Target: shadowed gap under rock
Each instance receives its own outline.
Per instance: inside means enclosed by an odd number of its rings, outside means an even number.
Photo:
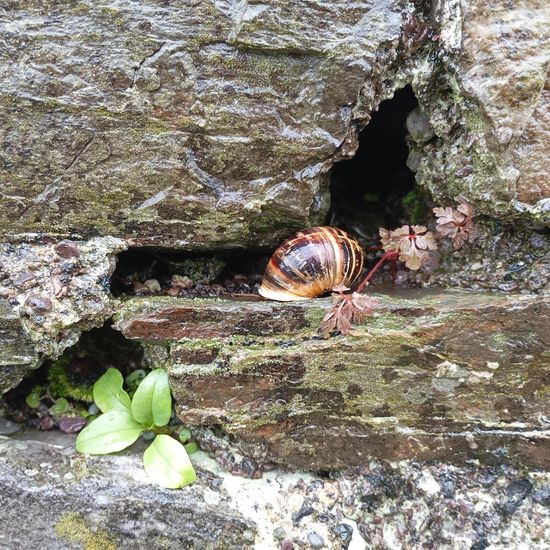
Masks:
[[[68,415],[78,414],[79,409],[85,410],[92,402],[91,390],[96,380],[110,367],[117,368],[125,376],[138,369],[147,367],[144,360],[143,349],[140,343],[126,339],[121,333],[113,329],[109,321],[103,326],[83,333],[76,344],[68,348],[58,359],[48,360],[38,369],[34,371],[15,388],[6,393],[1,400],[10,419],[42,430],[54,429],[57,425],[47,420],[50,415],[48,410],[60,396],[65,398],[73,405]],[[39,407],[29,408],[25,403],[27,396],[34,393],[42,398]]]
[[[424,196],[415,185],[414,173],[406,166],[408,152],[406,122],[407,116],[418,104],[410,85],[396,92],[393,98],[382,102],[369,123],[360,133],[358,150],[354,158],[334,164],[331,174],[331,207],[326,223],[346,229],[359,238],[364,246],[378,244],[378,227],[394,228],[404,223],[420,223],[418,212],[424,203]],[[117,267],[112,278],[111,290],[114,295],[165,295],[191,297],[207,297],[256,294],[266,264],[272,251],[222,251],[209,254],[150,248],[132,248],[118,256]],[[174,277],[181,277],[176,285]]]
[[[409,85],[395,92],[394,97],[381,103],[377,111],[372,114],[372,118],[359,135],[359,148],[353,158],[336,163],[331,171],[331,208],[329,216],[329,223],[347,230],[361,239],[364,244],[378,244],[378,228],[383,227],[392,229],[406,223],[416,223],[421,220],[411,219],[412,209],[417,208],[423,200],[421,192],[415,186],[415,175],[406,165],[408,153],[406,122],[407,116],[418,104],[411,86]]]
[[[251,251],[231,251],[208,254],[148,248],[132,248],[117,256],[117,266],[111,279],[111,291],[114,296],[129,295],[165,295],[191,297],[213,297],[232,294],[243,295],[255,293],[259,284],[270,253]]]

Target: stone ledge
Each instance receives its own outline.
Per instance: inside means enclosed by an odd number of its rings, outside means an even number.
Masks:
[[[320,470],[344,468],[364,463],[369,457],[437,459],[460,463],[474,458],[487,462],[509,461],[543,467],[548,461],[550,443],[548,395],[550,328],[550,301],[539,296],[509,295],[460,291],[425,290],[377,296],[382,303],[376,314],[349,336],[322,340],[315,332],[330,301],[325,299],[292,304],[252,301],[161,299],[129,299],[117,316],[115,326],[128,338],[143,340],[151,360],[167,368],[182,420],[190,425],[218,425],[233,437],[244,453],[260,462],[272,462]]]

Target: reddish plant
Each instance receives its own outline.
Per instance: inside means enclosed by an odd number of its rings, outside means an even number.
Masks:
[[[328,338],[333,331],[338,331],[343,335],[349,334],[353,324],[361,324],[366,318],[366,317],[373,314],[374,309],[378,303],[378,300],[367,295],[356,292],[349,294],[344,294],[351,289],[341,285],[333,288],[332,298],[333,300],[333,306],[325,316],[322,321],[320,327],[320,331],[324,338]]]
[[[459,199],[459,206],[455,209],[451,207],[437,207],[432,209],[436,217],[436,228],[440,236],[450,238],[453,244],[453,248],[457,250],[461,248],[468,242],[473,243],[478,236],[478,231],[473,221],[475,214],[474,207],[463,199]]]
[[[374,309],[378,304],[378,300],[361,294],[375,274],[385,262],[390,262],[392,277],[395,281],[396,265],[398,260],[405,263],[406,268],[417,270],[423,267],[431,272],[437,265],[439,255],[436,237],[447,237],[451,239],[455,250],[461,248],[465,243],[474,241],[479,234],[472,220],[475,215],[473,207],[461,198],[457,209],[436,207],[433,211],[437,218],[437,232],[436,236],[424,226],[406,225],[390,231],[383,228],[379,230],[384,253],[358,286],[356,291],[351,294],[346,294],[349,289],[341,285],[333,288],[333,305],[321,322],[320,333],[327,339],[332,331],[338,331],[343,335],[349,334],[353,324],[358,324],[374,313]]]

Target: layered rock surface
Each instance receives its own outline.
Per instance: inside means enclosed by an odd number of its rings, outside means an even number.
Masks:
[[[234,549],[261,548],[267,550],[279,550],[282,545],[309,548],[340,548],[355,550],[367,548],[436,546],[452,549],[488,547],[539,548],[544,546],[545,534],[550,519],[548,508],[550,491],[548,474],[505,467],[487,468],[467,466],[460,468],[444,464],[403,461],[397,464],[373,461],[344,475],[335,473],[331,478],[274,470],[256,481],[235,477],[222,471],[201,452],[191,456],[199,475],[196,484],[179,491],[166,490],[150,485],[143,471],[139,449],[134,448],[114,456],[88,457],[74,453],[74,437],[31,432],[16,439],[0,438],[0,545],[7,547],[61,549],[101,548],[107,550],[161,548]],[[25,517],[32,517],[34,521],[20,521]]]
[[[507,461],[541,466],[547,464],[550,435],[548,428],[548,393],[550,317],[548,301],[536,297],[467,292],[412,291],[399,295],[379,295],[382,304],[376,314],[350,336],[322,340],[316,332],[328,304],[327,300],[289,304],[258,302],[167,299],[134,299],[126,303],[114,325],[128,338],[142,341],[151,363],[167,368],[181,419],[192,426],[220,426],[238,445],[242,452],[260,464],[272,462],[322,470],[344,468],[361,464],[369,457],[397,459],[412,457],[460,462],[476,458],[486,462]]]
[[[519,217],[541,220],[547,215],[548,188],[543,179],[548,170],[548,94],[543,91],[549,58],[548,9],[545,0],[528,0],[513,6],[503,0],[470,3],[446,2],[414,11],[402,0],[319,2],[188,1],[167,3],[156,0],[138,3],[122,0],[69,2],[11,1],[2,3],[0,33],[4,47],[0,56],[2,168],[0,172],[0,233],[7,238],[38,231],[74,238],[107,235],[121,237],[136,245],[152,244],[198,250],[274,245],[289,233],[322,220],[328,208],[328,172],[334,161],[355,151],[357,130],[368,122],[371,112],[397,89],[410,82],[436,134],[430,142],[419,144],[418,180],[440,199],[464,195],[485,213],[505,221]]]

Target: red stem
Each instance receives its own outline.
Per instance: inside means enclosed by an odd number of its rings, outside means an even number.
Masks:
[[[396,251],[391,250],[384,253],[384,254],[378,261],[359,285],[356,290],[356,292],[361,292],[368,284],[378,269],[382,266],[385,261],[390,260],[396,260]]]

